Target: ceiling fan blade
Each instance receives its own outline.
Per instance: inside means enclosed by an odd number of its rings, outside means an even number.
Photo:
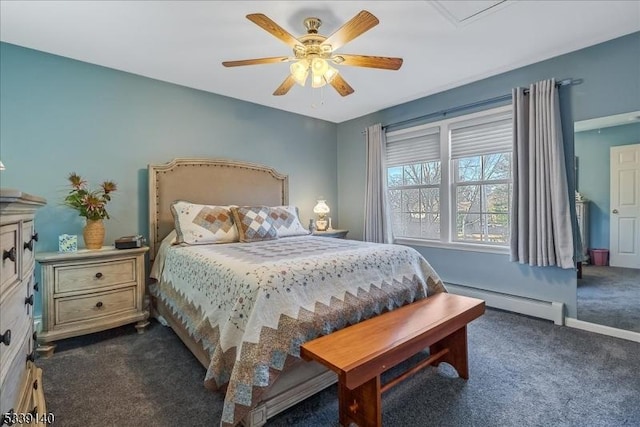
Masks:
[[[231,67],[251,65],[266,64],[275,63],[288,62],[289,58],[285,56],[280,57],[271,57],[251,59],[245,60],[229,61],[221,62],[226,67]]]
[[[335,50],[372,28],[380,22],[376,17],[366,10],[362,10],[353,18],[336,31],[323,42],[322,45],[331,45],[332,49]]]
[[[393,70],[397,70],[403,65],[403,58],[369,56],[361,55],[341,54],[334,57],[337,64],[351,66],[374,68]],[[339,59],[342,58],[342,61]]]
[[[291,88],[295,83],[295,81],[291,75],[289,75],[279,87],[275,90],[273,94],[274,96],[278,96],[285,95]]]
[[[256,13],[258,14],[250,14],[245,17],[268,32],[288,45],[293,48],[297,45],[301,45],[301,43],[293,36],[264,14]]]
[[[336,74],[330,82],[331,86],[333,86],[336,91],[342,96],[347,96],[353,93],[354,89],[342,78],[340,74]]]

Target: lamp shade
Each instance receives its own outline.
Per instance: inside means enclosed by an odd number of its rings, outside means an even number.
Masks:
[[[313,212],[318,215],[322,218],[323,217],[330,212],[330,209],[325,200],[321,199],[317,201],[317,203],[313,209]]]
[[[290,73],[293,78],[299,85],[304,86],[309,72],[309,65],[308,60],[303,59],[290,65]]]

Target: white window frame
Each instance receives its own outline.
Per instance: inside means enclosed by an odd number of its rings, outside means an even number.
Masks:
[[[455,192],[457,187],[455,180],[453,162],[451,155],[450,138],[451,129],[459,126],[461,122],[489,119],[497,114],[512,112],[512,106],[508,105],[478,112],[459,116],[452,118],[417,126],[415,127],[440,127],[440,153],[441,173],[440,196],[440,240],[403,237],[394,237],[392,242],[407,245],[454,249],[458,250],[491,253],[509,254],[509,245],[499,245],[455,240],[455,220],[456,208],[455,204],[456,196]],[[393,135],[408,131],[406,129],[391,131],[386,135]],[[385,166],[384,174],[386,180],[388,176],[387,167]],[[465,186],[471,182],[464,182]],[[511,179],[504,182],[512,182]],[[514,160],[512,155],[512,166]]]

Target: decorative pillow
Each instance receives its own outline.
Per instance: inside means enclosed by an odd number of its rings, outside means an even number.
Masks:
[[[278,235],[274,220],[270,214],[271,208],[264,206],[251,206],[237,207],[233,206],[231,210],[237,229],[240,242],[251,242],[277,239]]]
[[[278,237],[285,237],[307,235],[310,233],[301,223],[298,216],[298,209],[294,206],[278,206],[270,208],[270,214],[274,221],[278,233]]]
[[[174,218],[176,234],[177,234],[176,243],[197,244],[228,243],[238,241],[238,232],[233,222],[232,215],[228,206],[213,206],[196,204],[184,201],[175,201],[170,208]]]

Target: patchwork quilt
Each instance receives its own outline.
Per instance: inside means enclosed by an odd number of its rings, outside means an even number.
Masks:
[[[158,282],[150,287],[151,293],[168,305],[196,341],[201,341],[212,359],[204,381],[208,388],[226,388],[221,425],[237,425],[248,412],[259,403],[261,397],[283,370],[300,360],[300,345],[307,341],[438,292],[446,291],[440,278],[425,259],[412,248],[399,245],[380,244],[313,236],[299,236],[259,242],[188,246],[163,245],[152,271]]]

